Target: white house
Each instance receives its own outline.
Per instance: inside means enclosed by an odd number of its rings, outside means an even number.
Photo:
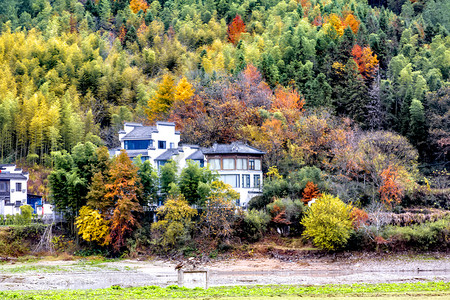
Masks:
[[[139,123],[124,123],[124,130],[119,131],[119,139],[121,143],[121,148],[110,150],[111,155],[116,155],[123,149],[125,149],[129,157],[134,160],[140,154],[142,160],[148,160],[158,169],[168,161],[172,160],[176,161],[180,170],[184,168],[188,160],[192,160],[198,162],[203,167],[206,161],[212,170],[216,170],[224,182],[231,185],[240,195],[240,205],[245,207],[250,199],[255,196],[261,194],[262,178],[261,162],[264,152],[240,142],[236,142],[228,145],[220,144],[215,144],[209,148],[202,148],[197,145],[180,145],[180,132],[175,130],[175,123],[167,122],[157,122],[155,126],[144,126]]]
[[[262,183],[263,175],[261,166],[262,161],[262,157],[265,153],[255,148],[240,142],[236,142],[229,144],[215,144],[211,147],[202,150],[206,160],[212,170],[217,170],[223,182],[231,185],[240,195],[240,206],[246,207],[250,199],[261,194]]]
[[[15,165],[11,164],[0,164],[0,214],[5,215],[12,215],[20,212],[20,206],[27,204],[27,182],[29,177],[28,173],[22,172],[22,169],[17,169]]]

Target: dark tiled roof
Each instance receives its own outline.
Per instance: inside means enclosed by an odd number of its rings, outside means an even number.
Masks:
[[[126,122],[125,121],[124,126],[128,126],[141,127],[143,126],[142,123]]]
[[[206,154],[247,154],[262,155],[266,153],[258,149],[245,144],[241,142],[234,142],[230,144],[214,144],[212,147],[203,149],[203,153]]]
[[[148,156],[148,151],[146,150],[126,150],[127,155],[131,158],[135,157],[139,155],[146,156]]]
[[[171,122],[157,121],[159,122],[156,122],[157,125],[170,126],[175,126],[175,123]]]
[[[164,152],[159,156],[154,160],[170,160],[172,157],[173,156],[178,154],[179,152],[179,150],[174,148],[175,149],[169,149]]]
[[[9,173],[4,172],[0,173],[0,179],[10,179],[23,180],[27,180],[27,179],[24,175],[16,173]]]
[[[180,147],[187,147],[193,149],[200,149],[200,146],[199,145],[191,144],[180,144]]]
[[[186,158],[186,160],[202,160],[204,159],[204,155],[202,151],[200,150],[198,150],[196,151]]]
[[[157,131],[155,127],[147,126],[145,126],[140,127],[135,127],[131,132],[126,135],[125,136],[123,139],[128,140],[144,140],[151,139],[152,137],[152,133]]]

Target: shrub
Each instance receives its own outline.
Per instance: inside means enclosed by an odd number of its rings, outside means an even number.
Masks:
[[[176,245],[184,243],[188,239],[192,224],[191,219],[198,214],[195,209],[191,208],[187,202],[181,195],[176,198],[169,198],[164,205],[157,209],[157,214],[160,219],[159,221],[151,225],[152,237],[154,238],[153,243],[158,246],[166,250],[169,250]]]
[[[78,229],[78,234],[81,235],[84,240],[97,243],[102,246],[108,245],[110,241],[109,236],[110,230],[109,225],[110,221],[105,220],[99,212],[84,205],[79,211],[80,215],[76,219],[75,223]]]
[[[268,224],[270,220],[270,216],[264,212],[253,209],[246,212],[242,213],[238,218],[234,225],[235,234],[239,237],[250,242],[254,242],[262,238],[263,234],[266,230]]]
[[[20,220],[23,225],[25,225],[30,224],[32,219],[33,209],[30,205],[24,205],[20,206],[20,208],[21,213],[20,214]]]
[[[347,205],[338,198],[328,194],[324,194],[314,202],[307,210],[301,223],[305,228],[304,235],[313,239],[314,244],[320,249],[331,250],[335,250],[344,247],[352,232],[352,221],[350,217],[350,212],[352,207]]]
[[[388,240],[390,245],[393,249],[402,250],[406,249],[413,250],[447,250],[450,245],[450,218],[449,217],[433,222],[428,222],[405,227],[393,226],[387,226],[383,233],[383,237]]]
[[[271,200],[262,196],[256,196],[252,198],[251,199],[248,203],[248,210],[256,209],[257,210],[261,210],[265,208],[270,202]]]
[[[267,206],[267,210],[272,217],[272,221],[279,231],[285,234],[301,234],[302,228],[300,222],[303,212],[305,207],[301,201],[297,199],[293,200],[289,198],[285,198],[281,199],[277,199],[268,205]],[[285,228],[287,232],[283,232]]]

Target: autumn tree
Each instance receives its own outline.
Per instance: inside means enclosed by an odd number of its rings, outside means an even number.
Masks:
[[[77,227],[79,235],[86,241],[90,242],[94,242],[102,246],[108,245],[110,241],[109,238],[110,229],[109,224],[110,222],[104,219],[98,211],[87,206],[83,206],[80,210],[79,215],[76,219],[75,223]]]
[[[158,120],[164,120],[168,117],[167,115],[174,101],[175,97],[175,91],[174,80],[172,76],[168,74],[163,76],[162,81],[158,86],[158,89],[155,94],[148,102],[147,114],[149,122],[153,123]]]
[[[145,13],[147,10],[149,6],[146,0],[131,0],[130,3],[130,9],[134,12],[132,13],[137,13],[141,10]]]
[[[350,27],[354,34],[357,34],[359,29],[360,21],[356,19],[354,15],[350,13],[351,14],[348,14],[343,22],[344,29],[346,26]]]
[[[192,85],[193,84],[190,84],[186,78],[187,77],[182,77],[182,78],[177,85],[175,91],[174,96],[174,100],[176,101],[180,101],[187,104],[190,101],[194,94],[195,90]]]
[[[189,206],[186,200],[181,196],[167,199],[163,206],[158,208],[157,213],[159,219],[156,223],[152,223],[151,228],[153,238],[156,245],[161,247],[165,250],[170,249],[176,245],[181,244],[189,239],[193,224],[192,219],[197,215],[197,211]]]
[[[227,34],[228,32],[228,40],[235,45],[239,42],[241,34],[245,32],[246,32],[246,27],[241,17],[242,16],[236,15],[232,22],[228,27]]]
[[[390,166],[381,172],[380,176],[382,180],[382,184],[379,190],[381,200],[387,207],[391,207],[395,204],[399,204],[401,201],[404,192],[404,188],[401,183],[399,173],[396,167],[390,165]]]
[[[138,215],[143,209],[139,204],[139,198],[142,191],[138,174],[138,168],[132,164],[132,162],[125,151],[123,149],[119,155],[115,157],[111,165],[110,173],[110,183],[105,185],[107,192],[104,198],[114,203],[114,208],[111,216],[109,216],[111,220],[111,228],[110,237],[112,246],[116,252],[120,252],[126,245],[126,239],[130,237],[133,231],[139,226]]]
[[[239,199],[239,194],[231,188],[231,186],[220,181],[214,181],[211,185],[211,193],[206,202],[205,210],[201,217],[202,227],[202,231],[205,237],[211,238],[215,241],[226,240],[231,237],[233,230],[232,225],[235,218],[236,203]]]
[[[321,196],[321,195],[317,187],[317,185],[310,181],[308,181],[304,190],[302,194],[302,201],[306,204],[308,204],[308,202]]]
[[[332,251],[344,247],[353,229],[352,224],[352,219],[350,218],[351,206],[347,205],[338,198],[328,194],[324,194],[314,202],[307,210],[301,222],[301,223],[305,228],[304,235],[310,238],[312,238],[314,245],[321,249]]]
[[[378,62],[377,55],[373,53],[370,47],[362,47],[356,44],[355,44],[352,50],[352,55],[354,59],[358,66],[358,69],[361,75],[366,79],[373,79],[375,76],[378,69]]]

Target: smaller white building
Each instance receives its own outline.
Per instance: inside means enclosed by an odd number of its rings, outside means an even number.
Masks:
[[[116,155],[124,148],[129,156],[132,160],[141,154],[142,161],[149,160],[153,165],[157,165],[157,158],[168,151],[174,151],[178,150],[178,145],[180,141],[180,133],[175,130],[175,124],[171,122],[157,122],[155,126],[144,126],[140,123],[125,123],[123,130],[119,131],[119,138],[121,145],[121,147],[117,149],[113,149],[111,154]]]
[[[209,148],[202,148],[196,145],[179,144],[180,140],[180,132],[175,130],[175,123],[169,122],[157,122],[155,126],[144,126],[139,123],[125,123],[123,130],[119,131],[120,148],[109,150],[112,156],[117,155],[124,148],[130,158],[134,159],[140,155],[142,161],[148,160],[158,170],[166,163],[171,160],[176,161],[180,172],[186,165],[188,160],[196,161],[202,168],[208,163],[211,170],[217,171],[222,181],[230,185],[239,193],[240,197],[238,205],[246,207],[250,199],[261,194],[263,176],[262,169],[262,157],[265,153],[255,148],[240,142],[236,142],[229,144],[215,144]]]
[[[27,204],[27,184],[29,176],[28,173],[22,172],[22,169],[17,169],[15,165],[11,164],[0,164],[0,214],[5,215],[12,215],[20,213],[20,206]]]

